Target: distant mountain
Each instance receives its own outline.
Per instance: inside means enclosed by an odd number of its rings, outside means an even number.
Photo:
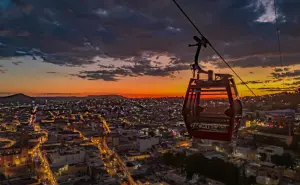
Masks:
[[[0,97],[0,101],[3,102],[27,102],[29,103],[33,101],[34,99],[34,98],[21,93],[17,94],[11,95],[10,96]]]
[[[266,108],[271,110],[278,109],[291,109],[296,110],[298,106],[299,104],[300,106],[300,91],[298,92],[293,93],[289,92],[284,92],[266,95],[259,96],[255,97],[244,97],[242,98],[245,106],[243,107],[250,108],[252,112],[253,111],[254,111],[258,108],[257,105],[260,105],[261,107],[262,103],[260,102],[264,102],[263,105],[270,105],[272,106],[268,108]],[[250,99],[251,101],[251,103],[247,103]]]
[[[92,98],[122,98],[120,99],[124,98],[126,98],[120,95],[110,94],[112,95],[107,94],[109,95],[89,95],[85,97],[89,99],[90,98],[94,99]]]

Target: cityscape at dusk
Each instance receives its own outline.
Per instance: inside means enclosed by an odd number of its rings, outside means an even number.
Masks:
[[[300,185],[300,0],[69,0],[0,0],[0,185]]]

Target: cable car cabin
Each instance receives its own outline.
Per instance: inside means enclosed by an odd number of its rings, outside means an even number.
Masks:
[[[242,104],[239,98],[234,80],[231,75],[225,74],[215,74],[215,79],[213,79],[213,71],[207,71],[208,79],[204,80],[199,79],[199,73],[197,78],[191,78],[187,90],[183,107],[183,117],[189,134],[194,138],[215,140],[226,141],[230,141],[237,136],[238,127],[239,127],[242,114]]]

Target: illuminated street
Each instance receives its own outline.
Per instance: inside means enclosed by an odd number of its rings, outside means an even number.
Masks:
[[[39,148],[36,152],[36,156],[38,157],[38,162],[39,160],[40,164],[38,168],[36,168],[38,174],[40,174],[41,180],[41,181],[45,181],[47,184],[56,185],[57,183],[52,173],[51,169],[47,160],[45,154],[43,155]]]
[[[44,130],[41,130],[39,125],[37,125],[34,123],[35,119],[32,119],[33,115],[31,115],[30,122],[30,124],[33,124],[39,133],[41,133],[45,134],[45,138],[38,143],[33,149],[28,152],[28,153],[32,155],[33,159],[33,161],[37,161],[35,163],[36,167],[36,171],[39,175],[41,181],[52,185],[57,185],[57,183],[55,177],[54,177],[47,159],[46,160],[46,156],[45,152],[43,155],[40,149],[41,144],[47,141],[48,135],[48,131]],[[33,111],[35,114],[37,110],[37,106],[35,106]]]
[[[117,169],[116,171],[120,170],[123,174],[124,172],[130,185],[136,185],[135,181],[134,180],[131,176],[130,172],[127,170],[126,166],[120,158],[117,153],[113,152],[115,151],[110,150],[106,143],[106,140],[104,136],[104,139],[98,145],[100,152],[103,154],[108,154],[108,158],[110,159],[110,165],[113,165],[113,169]],[[103,117],[100,117],[103,124],[102,124],[104,129],[108,135],[111,131],[107,122]],[[104,151],[104,153],[101,152],[102,151]],[[122,173],[121,176],[123,175]]]
[[[109,133],[107,134],[111,133],[111,130],[108,124],[107,125],[107,121],[101,116],[99,116],[100,119],[102,123],[104,130],[105,128],[106,133]]]
[[[83,135],[82,132],[74,128],[72,128],[73,132],[78,132],[81,138],[83,138],[83,140],[88,140],[88,138]]]
[[[12,146],[16,143],[15,141],[7,138],[0,138],[0,142],[9,142],[4,146],[1,148],[8,148]]]
[[[36,154],[31,156],[33,156],[33,160],[36,160],[35,164],[36,164],[37,167],[36,170],[40,177],[40,180],[46,182],[47,184],[56,185],[57,183],[53,175],[49,164],[46,158],[46,154],[42,154],[41,150],[40,149],[40,142],[38,145],[34,147],[32,151],[28,151],[32,154]],[[48,134],[46,131],[42,131],[43,133],[47,133],[46,136],[48,136]],[[37,160],[36,159],[37,157]]]
[[[93,144],[98,147],[100,154],[101,152],[101,157],[104,163],[105,168],[109,175],[113,177],[115,177],[121,181],[124,182],[124,179],[127,179],[130,185],[136,185],[130,174],[126,168],[126,166],[122,161],[119,156],[108,147],[106,141],[106,136],[103,136],[100,140],[96,140],[92,141]],[[106,121],[102,116],[97,116],[100,120],[105,131],[105,135],[111,133],[111,129]],[[71,127],[68,128],[74,132],[78,132],[80,136],[84,140],[88,140],[88,138],[79,130],[75,128]],[[80,119],[84,121],[84,119],[81,113],[80,115]],[[52,112],[50,114],[54,116]],[[50,176],[52,175],[48,174],[46,175]],[[124,183],[126,184],[128,184],[128,183]]]

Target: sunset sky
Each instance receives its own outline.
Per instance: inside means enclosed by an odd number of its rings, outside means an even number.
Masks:
[[[194,44],[193,36],[198,34],[181,13],[171,0],[30,0],[0,0],[0,96],[16,93],[22,93],[35,96],[52,96],[102,94],[117,94],[131,96],[180,96],[184,95],[189,79],[192,75],[189,66],[193,61],[195,48],[189,48],[187,44]],[[300,85],[300,1],[292,0],[276,0],[277,10],[276,18],[273,0],[178,0],[178,2],[189,15],[204,34],[235,70],[258,95],[289,90],[293,90]],[[232,73],[209,47],[202,50],[200,56],[200,65],[206,69],[211,69],[219,73]],[[282,67],[279,57],[276,31],[276,27],[280,27],[280,35],[283,65]],[[239,92],[243,96],[252,95],[237,79]]]

